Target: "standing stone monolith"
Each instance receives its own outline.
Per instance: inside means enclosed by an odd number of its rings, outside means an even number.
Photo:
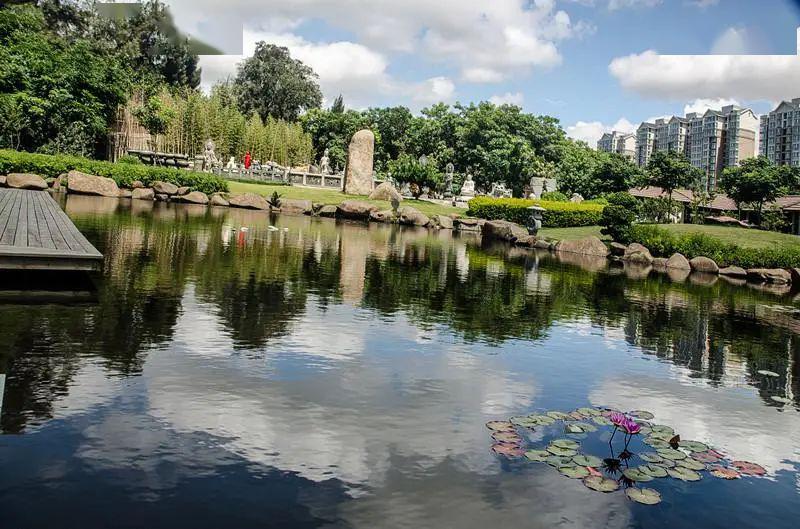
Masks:
[[[344,192],[348,194],[359,195],[369,195],[373,190],[373,168],[374,146],[375,137],[372,131],[368,129],[363,129],[354,134],[351,140],[348,151],[348,157],[345,175]]]

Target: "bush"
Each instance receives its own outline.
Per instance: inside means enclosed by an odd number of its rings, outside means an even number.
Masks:
[[[541,199],[546,201],[557,202],[568,202],[569,200],[566,194],[558,191],[548,192],[542,193]]]
[[[0,150],[0,175],[15,172],[35,173],[45,177],[56,177],[71,170],[76,170],[90,174],[111,178],[121,187],[130,187],[133,182],[137,180],[148,186],[157,181],[168,182],[208,194],[227,191],[228,187],[225,180],[216,175],[171,168],[157,167],[140,164],[115,163],[65,155],[52,155],[38,154],[9,150]]]
[[[639,211],[640,203],[637,198],[626,192],[611,193],[606,197],[607,203],[612,205],[624,207],[635,213]]]
[[[758,248],[743,248],[733,244],[725,243],[711,236],[701,233],[693,233],[677,236],[657,226],[651,225],[634,225],[629,229],[627,243],[636,242],[645,245],[655,257],[668,257],[675,253],[681,253],[689,259],[700,256],[704,256],[713,259],[720,267],[733,265],[745,268],[787,268],[800,267],[800,248],[788,247]]]
[[[117,161],[117,163],[124,164],[138,165],[142,165],[141,160],[137,156],[131,155],[122,155]]]
[[[406,154],[401,154],[397,159],[389,162],[389,169],[392,177],[399,183],[406,183],[411,186],[413,195],[417,198],[422,194],[423,187],[428,187],[431,191],[435,190],[442,180],[441,174],[437,171],[435,160],[430,160],[425,164],[420,163],[418,160]]]
[[[601,234],[609,236],[615,241],[621,241],[629,239],[629,231],[636,219],[634,211],[623,206],[611,204],[604,208],[600,221],[600,225],[605,227],[601,230]]]
[[[522,225],[526,225],[530,216],[530,211],[526,208],[536,205],[546,209],[543,215],[543,227],[556,228],[590,226],[599,224],[604,206],[599,204],[562,202],[554,202],[542,200],[531,200],[510,198],[504,199],[498,199],[487,197],[478,197],[469,201],[468,215],[489,220],[507,220]]]

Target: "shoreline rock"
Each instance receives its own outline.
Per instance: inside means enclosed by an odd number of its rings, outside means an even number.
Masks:
[[[30,173],[11,173],[5,176],[5,185],[10,188],[32,190],[45,190],[49,187],[44,179],[38,175]]]
[[[502,220],[489,220],[484,223],[481,229],[482,236],[486,239],[492,240],[492,239],[511,242],[523,237],[528,237],[528,230],[513,222]]]
[[[563,240],[557,243],[555,247],[555,252],[563,252],[580,254],[589,256],[608,257],[610,250],[598,237],[592,236],[587,238],[578,240]]]
[[[377,211],[379,208],[371,203],[355,200],[346,200],[337,206],[336,216],[347,219],[356,220],[369,220],[370,215],[373,211]]]
[[[110,197],[116,198],[120,196],[120,190],[116,183],[113,179],[88,174],[73,170],[67,173],[67,192],[69,193]]]

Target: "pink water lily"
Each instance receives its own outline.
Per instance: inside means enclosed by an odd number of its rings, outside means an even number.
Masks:
[[[609,419],[614,425],[618,427],[622,427],[629,419],[623,414],[618,412],[610,413]]]
[[[627,434],[634,435],[639,433],[642,427],[635,421],[631,419],[626,417],[624,422],[620,426]]]

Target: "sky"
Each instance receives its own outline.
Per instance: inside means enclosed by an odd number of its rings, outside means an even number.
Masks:
[[[570,136],[594,145],[602,133],[614,129],[631,133],[641,121],[734,103],[752,108],[758,115],[770,111],[781,100],[800,97],[800,0],[225,0],[167,0],[180,29],[224,50],[226,55],[201,57],[203,88],[235,74],[237,62],[252,53],[256,42],[263,41],[288,47],[292,56],[310,65],[318,74],[326,105],[341,93],[348,108],[404,105],[416,112],[439,101],[447,103],[488,101],[519,105],[527,112],[556,116]]]

